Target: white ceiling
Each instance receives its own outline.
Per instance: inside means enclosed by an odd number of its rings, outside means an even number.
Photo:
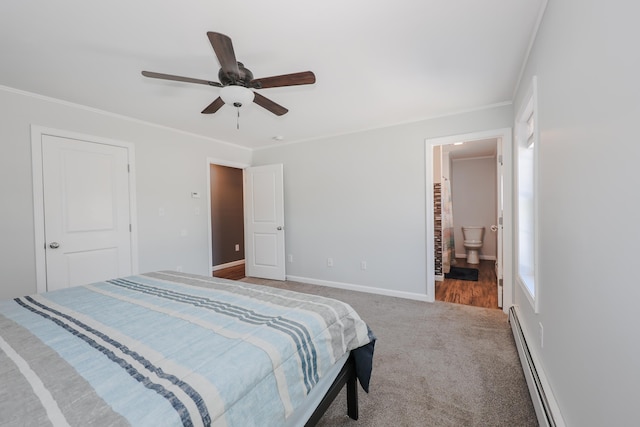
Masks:
[[[479,158],[488,157],[495,157],[497,154],[497,139],[495,138],[490,139],[471,141],[466,141],[461,145],[451,144],[443,146],[443,151],[448,152],[451,159],[456,160]]]
[[[373,2],[369,0],[227,0],[115,0],[99,2],[82,0],[5,0],[0,6],[0,85],[19,89],[252,148],[342,134],[429,118],[511,101],[544,0],[401,0]],[[240,111],[240,130],[236,130],[236,108],[224,106],[212,116],[199,113],[218,96],[220,88],[145,78],[139,73],[144,70],[216,81],[219,65],[205,32],[218,31],[231,37],[237,57],[257,78],[309,70],[318,78],[315,85],[262,89],[260,93],[290,110],[280,118],[254,104]],[[280,143],[271,138],[279,134],[284,138]]]

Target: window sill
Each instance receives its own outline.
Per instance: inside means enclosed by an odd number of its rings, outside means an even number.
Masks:
[[[539,312],[538,308],[537,299],[535,293],[535,280],[534,275],[530,274],[518,274],[517,281],[520,285],[530,304],[532,308],[536,314]]]

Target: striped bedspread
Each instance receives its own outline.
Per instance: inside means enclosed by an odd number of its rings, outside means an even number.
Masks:
[[[368,328],[349,305],[335,300],[262,286],[173,272],[158,272],[113,280],[0,302],[0,425],[41,426],[122,426],[281,426],[293,411],[304,402],[306,396],[327,370],[345,353],[369,343]]]

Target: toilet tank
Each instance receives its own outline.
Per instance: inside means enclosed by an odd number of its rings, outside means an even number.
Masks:
[[[482,242],[485,228],[484,226],[463,226],[462,228],[463,236],[465,241],[477,241]]]

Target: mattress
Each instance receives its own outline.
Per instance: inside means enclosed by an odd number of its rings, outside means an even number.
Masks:
[[[127,277],[0,302],[0,425],[159,426],[284,426],[306,418],[325,385],[330,383],[352,350],[359,351],[372,345],[374,339],[366,324],[348,304],[332,299],[246,283],[166,271]]]

